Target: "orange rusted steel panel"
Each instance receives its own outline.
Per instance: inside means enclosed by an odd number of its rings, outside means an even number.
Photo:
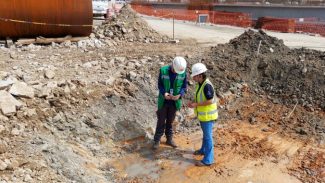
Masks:
[[[34,37],[40,36],[47,37],[56,37],[69,35],[76,36],[89,36],[92,30],[92,0],[0,0],[0,38],[11,37],[11,38]]]

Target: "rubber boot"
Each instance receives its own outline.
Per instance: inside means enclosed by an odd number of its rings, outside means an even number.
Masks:
[[[168,137],[166,143],[168,145],[174,148],[177,148],[177,144],[174,142],[172,137]]]
[[[160,142],[161,141],[154,141],[152,148],[153,150],[157,150],[159,148]]]

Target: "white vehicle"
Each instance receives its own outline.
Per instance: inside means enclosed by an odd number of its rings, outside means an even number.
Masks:
[[[131,1],[121,0],[93,0],[93,16],[103,16],[106,18],[115,14],[119,12],[122,7],[128,2],[130,2]]]
[[[115,0],[116,5],[117,4],[121,4],[122,5],[126,4],[126,0]]]
[[[107,10],[109,7],[109,0],[94,0],[92,1],[93,5],[93,16],[102,16],[106,17],[107,11]]]

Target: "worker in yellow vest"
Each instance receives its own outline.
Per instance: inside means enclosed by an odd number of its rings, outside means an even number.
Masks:
[[[195,163],[196,166],[208,166],[214,163],[214,155],[213,132],[213,127],[218,117],[218,113],[216,100],[215,91],[212,84],[207,77],[207,69],[205,65],[201,63],[197,63],[192,66],[192,71],[191,76],[196,83],[196,91],[194,99],[194,102],[189,102],[187,107],[193,108],[196,115],[200,123],[203,132],[203,136],[202,145],[200,149],[195,151],[193,155],[202,155],[204,156],[202,160]]]

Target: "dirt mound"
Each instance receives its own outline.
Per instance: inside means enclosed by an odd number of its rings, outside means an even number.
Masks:
[[[301,49],[296,49],[292,50],[285,46],[282,40],[269,36],[261,30],[257,32],[250,30],[244,33],[240,36],[232,40],[227,44],[212,47],[210,51],[203,60],[212,71],[211,77],[221,91],[226,91],[234,87],[233,83],[246,82],[255,88],[255,92],[262,94],[266,92],[270,97],[279,98],[285,104],[300,104],[308,108],[312,111],[319,108],[325,111],[325,53],[320,51]]]
[[[257,52],[259,52],[258,54],[266,54],[273,51],[276,52],[287,52],[291,50],[288,47],[284,45],[283,41],[278,39],[274,37],[269,36],[264,32],[263,31],[255,32],[251,30],[245,32],[241,35],[231,40],[230,39],[229,45],[233,46],[234,50],[239,50],[242,51],[238,53],[242,53],[244,51],[245,51],[251,54],[257,54]],[[259,47],[260,44],[260,49]]]
[[[120,40],[132,42],[136,41],[139,42],[167,42],[169,37],[161,35],[148,26],[148,25],[144,20],[140,19],[138,15],[133,11],[129,5],[125,5],[121,10],[117,17],[113,17],[99,26],[93,31],[97,34],[97,37],[109,37],[114,40]]]

